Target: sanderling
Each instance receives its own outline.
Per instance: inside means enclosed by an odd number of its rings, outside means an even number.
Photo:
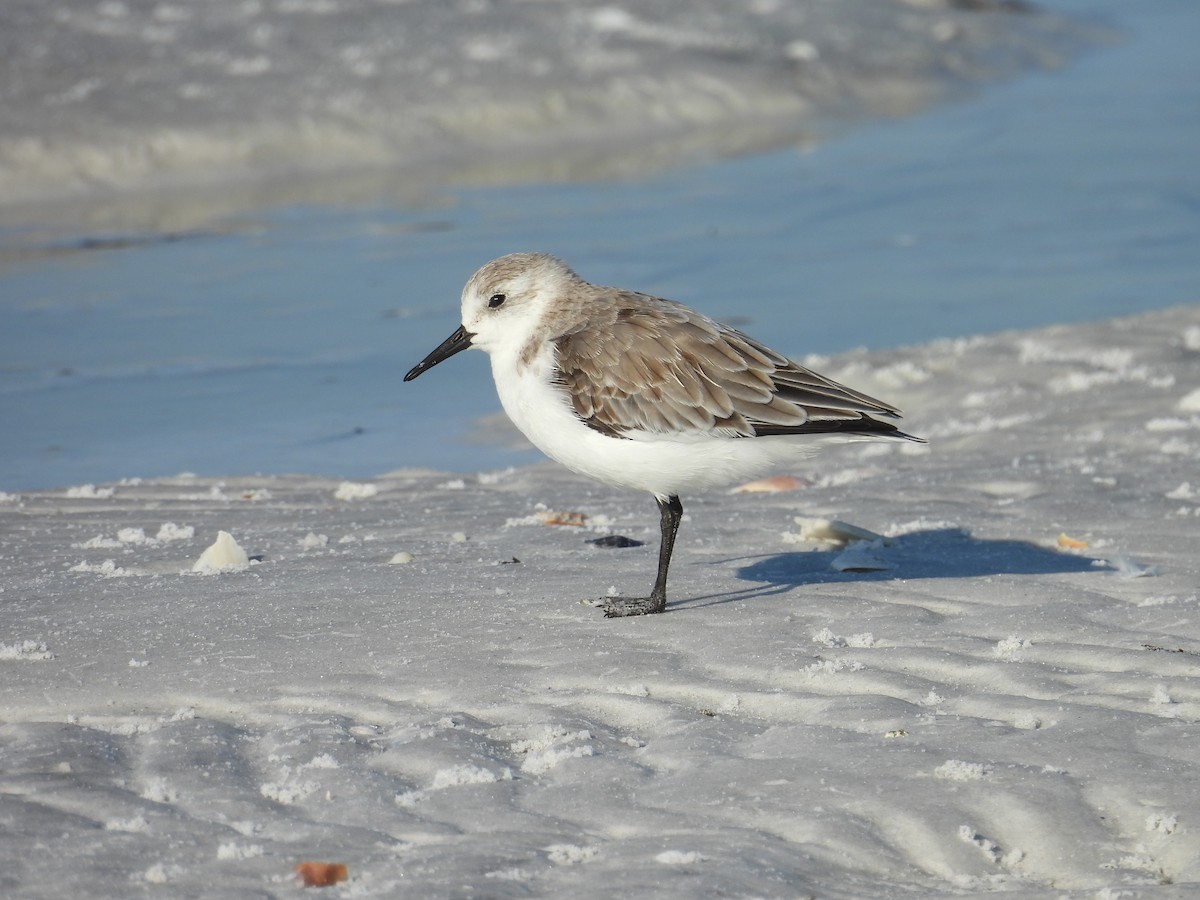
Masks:
[[[660,509],[661,539],[656,579],[649,598],[610,598],[602,603],[606,617],[661,613],[666,605],[667,573],[682,512],[679,494],[686,489],[723,486],[765,473],[811,453],[813,435],[921,440],[871,416],[900,417],[897,408],[824,378],[739,332],[678,303],[630,291],[586,283],[560,260],[541,253],[513,253],[487,263],[470,278],[462,294],[462,326],[404,376],[406,382],[461,351],[473,346],[488,352],[498,396],[508,416],[536,447],[573,471],[612,485],[652,492]]]

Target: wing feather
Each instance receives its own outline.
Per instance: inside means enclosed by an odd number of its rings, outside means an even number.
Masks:
[[[870,416],[899,417],[899,411],[892,406],[830,380],[773,351],[744,334],[721,325],[677,303],[630,292],[617,292],[614,304],[611,293],[603,303],[588,304],[588,314],[576,329],[555,339],[557,380],[566,388],[577,416],[591,427],[613,436],[708,434],[729,437],[813,433],[886,434],[908,438],[893,425]],[[584,284],[582,288],[607,291]]]

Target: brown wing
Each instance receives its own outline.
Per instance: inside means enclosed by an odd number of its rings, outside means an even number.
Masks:
[[[602,316],[590,316],[586,326],[555,340],[560,381],[570,394],[575,411],[584,422],[607,435],[625,436],[632,432],[663,434],[698,433],[729,437],[805,433],[901,434],[892,424],[870,419],[867,413],[895,417],[899,410],[831,381],[783,357],[737,331],[721,326],[678,303],[626,292]]]

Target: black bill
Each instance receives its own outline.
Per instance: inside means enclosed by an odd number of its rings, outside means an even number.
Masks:
[[[471,346],[474,335],[461,326],[405,375],[403,381],[407,382],[413,380],[427,370]]]

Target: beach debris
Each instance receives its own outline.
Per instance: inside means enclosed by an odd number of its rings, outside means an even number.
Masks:
[[[55,659],[54,654],[50,652],[46,643],[32,640],[25,640],[12,644],[0,643],[0,661],[18,660],[22,661]]]
[[[831,567],[837,571],[846,572],[862,572],[881,571],[891,569],[892,565],[883,559],[884,544],[881,539],[872,541],[858,541],[851,544],[831,562]]]
[[[304,861],[296,865],[294,870],[297,878],[304,887],[327,887],[346,880],[348,876],[348,870],[346,865],[342,863],[331,863],[311,861]]]
[[[657,854],[654,858],[657,863],[664,865],[691,866],[706,861],[707,857],[696,851],[667,850]]]
[[[1087,542],[1070,537],[1064,533],[1060,533],[1057,539],[1057,546],[1063,550],[1078,550],[1085,549],[1089,546]]]
[[[1183,654],[1194,655],[1198,655],[1182,648],[1170,648],[1148,643],[1142,643],[1143,649],[1156,652],[1163,652]],[[1,649],[4,645],[0,645]],[[4,658],[1,654],[0,658]]]
[[[180,526],[172,522],[164,522],[155,535],[155,540],[162,542],[166,542],[180,540],[191,540],[194,536],[195,530],[193,526]]]
[[[870,648],[876,646],[876,640],[873,634],[868,632],[843,637],[835,634],[828,628],[822,628],[812,633],[812,641],[828,648],[845,648],[849,647],[860,648]]]
[[[414,560],[414,556],[410,553],[406,551],[398,551],[389,561],[389,565],[400,565],[412,563]]]
[[[1195,388],[1178,401],[1177,406],[1178,409],[1185,412],[1200,412],[1200,388]]]
[[[224,572],[240,571],[249,567],[250,560],[245,551],[227,531],[219,531],[217,538],[212,545],[205,549],[192,568],[193,572],[203,574],[213,574]]]
[[[800,537],[804,540],[819,541],[840,544],[850,544],[856,542],[877,542],[882,546],[887,540],[884,536],[863,528],[838,520],[821,518],[797,517],[793,520],[800,528]]]
[[[560,866],[573,865],[589,862],[600,854],[599,848],[594,846],[583,846],[571,844],[554,844],[543,848],[550,862]]]
[[[1117,577],[1126,580],[1144,577],[1154,577],[1160,574],[1159,568],[1152,565],[1143,565],[1128,557],[1117,557],[1108,561],[1109,566],[1115,570]]]
[[[790,491],[810,486],[812,482],[787,475],[779,475],[745,483],[732,489],[730,493],[774,493]]]
[[[617,534],[612,534],[593,539],[587,540],[586,543],[594,545],[598,547],[607,549],[624,548],[643,546],[644,542],[621,535]]]
[[[318,534],[312,531],[310,531],[302,538],[297,541],[298,545],[303,549],[318,549],[325,548],[328,544],[329,539],[327,535],[323,534]]]
[[[813,541],[830,543],[846,547],[829,565],[837,572],[866,572],[887,570],[894,567],[883,558],[886,546],[890,543],[888,538],[864,528],[837,520],[797,516],[793,519],[800,528],[799,533],[784,532],[781,536],[787,543],[803,543]]]
[[[1165,498],[1179,500],[1194,500],[1200,498],[1200,489],[1193,488],[1190,482],[1184,481],[1176,488],[1171,491],[1164,494]]]
[[[374,484],[343,481],[334,492],[335,499],[346,501],[351,501],[367,499],[376,496],[379,489]]]
[[[114,538],[98,535],[85,541],[72,543],[71,547],[79,549],[106,549],[127,548],[133,545],[156,547],[163,543],[176,540],[190,540],[194,535],[194,529],[191,525],[182,527],[169,522],[163,524],[153,538],[147,535],[144,529],[139,527],[119,528]]]
[[[587,522],[587,515],[581,512],[567,511],[558,512],[549,510],[537,512],[536,517],[541,524],[550,525],[557,525],[575,527],[584,527]]]
[[[94,564],[83,561],[67,569],[71,572],[94,573],[106,578],[130,576],[136,574],[146,574],[142,572],[136,572],[117,565],[113,559],[108,559],[99,564]]]

